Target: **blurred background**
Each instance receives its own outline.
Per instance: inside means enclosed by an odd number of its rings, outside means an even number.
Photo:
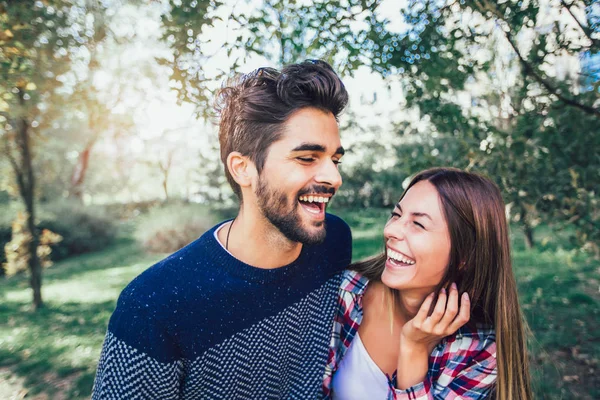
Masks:
[[[340,169],[345,183],[329,209],[345,218],[354,232],[354,261],[380,251],[383,224],[411,175],[430,166],[452,166],[489,175],[502,189],[511,225],[514,264],[522,303],[531,331],[529,342],[536,399],[600,399],[600,207],[600,4],[594,0],[339,0],[333,1],[271,0],[0,0],[0,399],[88,399],[108,320],[122,288],[146,267],[198,237],[217,222],[236,214],[236,202],[222,171],[212,104],[214,93],[228,77],[264,66],[278,67],[310,58],[328,60],[344,80],[352,100],[340,121],[342,142],[347,151]]]

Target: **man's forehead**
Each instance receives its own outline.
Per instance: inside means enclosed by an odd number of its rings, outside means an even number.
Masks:
[[[277,141],[272,144],[278,143],[288,151],[306,151],[329,152],[336,152],[341,149],[341,153],[343,154],[343,149],[338,131],[334,134],[330,132],[289,132],[284,130]]]

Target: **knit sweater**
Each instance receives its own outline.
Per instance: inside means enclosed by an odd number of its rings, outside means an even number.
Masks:
[[[351,236],[349,228],[341,219],[329,214],[326,218],[327,237],[321,245],[304,245],[298,258],[290,264],[276,269],[261,269],[245,264],[229,254],[215,238],[216,225],[195,241],[143,272],[123,290],[109,324],[99,363],[91,399],[246,399],[315,398],[322,397],[322,387],[341,272],[351,262]]]

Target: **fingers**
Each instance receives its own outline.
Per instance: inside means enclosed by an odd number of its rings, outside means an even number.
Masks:
[[[444,328],[450,326],[454,320],[459,310],[458,307],[458,292],[456,284],[452,283],[449,293],[445,312],[443,317],[439,324]]]
[[[464,292],[461,298],[460,310],[458,314],[448,329],[454,332],[456,331],[470,320],[470,310],[471,304],[470,299],[467,292]]]
[[[434,298],[435,293],[431,293],[431,294],[427,296],[425,300],[422,304],[417,314],[414,319],[414,322],[416,326],[421,326],[421,325],[428,317],[429,311]]]
[[[438,296],[438,300],[431,316],[425,321],[424,326],[429,332],[439,336],[445,336],[453,334],[462,326],[470,320],[470,299],[466,292],[462,294],[459,309],[459,295],[456,284],[452,282],[448,295],[446,291],[442,288]]]
[[[435,325],[439,323],[442,319],[445,313],[446,309],[446,304],[447,296],[445,288],[442,288],[439,293],[437,302],[432,314],[429,318],[429,322]]]

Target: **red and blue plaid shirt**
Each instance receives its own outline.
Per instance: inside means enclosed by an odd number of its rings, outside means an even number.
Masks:
[[[493,329],[479,326],[476,329],[464,326],[454,334],[443,339],[434,349],[429,358],[429,369],[424,381],[405,390],[395,389],[395,375],[388,378],[389,389],[387,400],[462,399],[480,399],[488,397],[493,391],[496,379],[496,352],[495,333]],[[325,373],[323,387],[325,398],[330,399],[332,395],[331,386],[332,377],[355,336],[361,323],[363,315],[362,298],[369,280],[355,271],[346,271],[341,284],[338,301],[338,310],[335,317],[328,362]]]

